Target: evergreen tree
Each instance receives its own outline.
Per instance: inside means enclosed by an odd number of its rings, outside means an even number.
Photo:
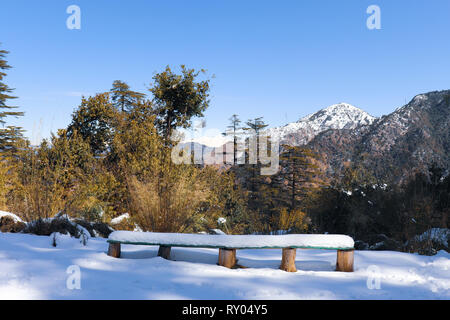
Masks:
[[[5,57],[9,52],[4,50],[0,50],[0,124],[2,128],[0,128],[0,151],[11,147],[16,139],[21,136],[21,129],[17,127],[10,127],[4,128],[4,126],[6,123],[6,117],[11,116],[22,116],[23,112],[12,111],[18,107],[9,105],[7,101],[11,99],[15,99],[15,97],[11,95],[13,89],[4,83],[3,80],[6,75],[5,71],[11,68],[7,63]]]
[[[367,154],[361,154],[357,160],[352,162],[344,162],[344,169],[342,170],[341,177],[335,182],[338,182],[335,187],[350,191],[356,188],[364,187],[368,186],[372,186],[376,184],[381,184],[381,181],[377,181],[373,174],[364,165],[368,156]]]
[[[146,113],[147,109],[134,108],[118,125],[114,138],[110,147],[110,151],[107,158],[107,166],[120,175],[120,179],[124,181],[130,176],[136,176],[139,178],[144,175],[151,175],[158,164],[160,153],[163,146],[161,142],[161,138],[157,133],[154,123],[155,116]]]
[[[112,89],[110,90],[111,94],[111,98],[115,107],[119,110],[123,112],[127,111],[128,112],[138,104],[142,100],[145,98],[145,94],[134,91],[131,90],[128,84],[124,82],[119,80],[114,80]]]
[[[256,166],[253,167],[260,167],[259,160],[261,143],[260,142],[261,135],[266,127],[268,126],[263,120],[262,121],[263,117],[259,117],[257,118],[251,119],[246,122],[247,127],[243,128],[245,130],[249,132],[250,132],[250,136],[247,140],[248,142],[251,138],[255,139],[256,146],[256,153],[255,158],[256,162]],[[250,152],[255,151],[255,150],[249,150]],[[250,149],[251,148],[250,144],[248,144]],[[254,135],[253,138],[251,135]]]
[[[264,123],[263,119],[262,121],[263,117],[256,117],[258,118],[250,119],[246,122],[247,126],[246,130],[252,129],[258,134],[265,128],[269,125]]]
[[[269,125],[266,125],[260,116],[259,118],[251,119],[246,122],[247,126],[243,128],[246,139],[246,148],[245,152],[246,164],[240,169],[236,170],[243,181],[242,187],[243,187],[244,196],[247,200],[247,207],[250,215],[254,215],[260,225],[260,230],[270,231],[270,210],[272,206],[272,195],[269,188],[272,184],[272,177],[262,176],[261,171],[262,164],[260,160],[260,151],[267,152],[271,149],[261,150],[262,146],[262,138],[267,139],[263,134],[263,130]],[[270,142],[264,144],[266,149]]]
[[[315,162],[318,157],[315,153],[305,148],[283,145],[280,157],[280,164],[281,168],[278,174],[265,179],[259,189],[258,198],[260,198],[259,203],[265,207],[264,217],[266,231],[275,230],[287,230],[301,232],[305,232],[310,223],[310,219],[305,212],[309,205],[305,200],[312,197],[312,191],[318,186],[319,182],[318,177],[320,172]]]
[[[67,130],[68,137],[72,137],[76,131],[85,141],[88,141],[91,146],[92,152],[96,155],[103,155],[108,149],[113,139],[116,127],[120,117],[118,112],[109,100],[109,93],[102,93],[93,97],[83,98],[80,107],[72,114],[72,121]]]
[[[316,153],[309,149],[295,146],[283,145],[283,151],[280,156],[281,164],[282,168],[278,177],[281,184],[281,188],[286,192],[281,192],[279,200],[285,206],[292,210],[298,208],[302,199],[304,199],[310,189],[314,187],[314,185],[317,181],[316,177],[317,177],[319,173],[317,164],[314,163],[314,159],[319,158]]]
[[[19,140],[23,139],[23,134],[24,130],[20,127],[14,126],[8,126],[5,128],[0,128],[0,151],[2,151],[4,157],[12,156],[16,153]]]
[[[263,122],[262,117],[249,120],[246,123],[247,127],[242,128],[251,134],[246,138],[247,145],[246,156],[246,164],[247,162],[246,168],[248,172],[248,177],[246,180],[247,188],[251,193],[255,192],[258,188],[258,184],[263,180],[260,175],[261,164],[259,160],[261,144],[261,135],[263,131],[268,125]],[[251,142],[252,140],[256,144],[256,148]]]
[[[192,69],[187,69],[183,64],[181,67],[181,75],[174,74],[168,65],[164,72],[156,74],[153,78],[155,82],[153,86],[150,90],[154,96],[153,100],[155,108],[155,113],[157,117],[156,122],[158,128],[165,140],[167,145],[171,143],[169,141],[173,132],[177,128],[189,128],[191,117],[203,117],[203,113],[209,105],[209,80],[197,81],[199,73]]]
[[[250,119],[246,122],[247,127],[243,128],[245,129],[243,130],[252,131],[256,134],[259,142],[259,136],[268,125],[264,122],[263,117],[256,117],[258,118]]]
[[[239,137],[241,134],[241,129],[242,129],[240,125],[241,121],[238,116],[239,115],[233,114],[229,119],[230,123],[231,124],[227,126],[227,131],[223,134],[224,136],[231,135],[233,138],[233,165],[236,166],[237,164],[237,156],[238,148],[237,148],[239,141]]]

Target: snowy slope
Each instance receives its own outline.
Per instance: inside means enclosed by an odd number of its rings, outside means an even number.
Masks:
[[[10,234],[0,233],[0,299],[450,299],[450,254],[443,251],[432,257],[388,251],[355,251],[355,273],[334,272],[337,251],[317,250],[297,250],[296,266],[298,270],[295,274],[278,270],[282,250],[274,249],[237,250],[237,256],[240,264],[251,268],[245,269],[228,269],[217,265],[218,249],[172,248],[172,257],[175,261],[168,261],[156,256],[159,247],[122,245],[122,259],[110,258],[106,253],[108,245],[105,239],[91,238],[85,248],[78,239],[63,237],[56,248],[52,247],[50,237],[21,234]],[[73,265],[79,266],[81,273],[81,289],[68,290],[66,283],[69,278],[68,268]],[[380,286],[376,285],[378,278]]]
[[[305,117],[296,122],[290,123],[282,127],[272,128],[268,130],[270,136],[284,142],[288,140],[294,139],[296,145],[306,144],[317,135],[322,132],[329,129],[354,129],[359,126],[372,124],[376,118],[370,115],[366,112],[358,108],[346,103],[340,103],[328,107]]]

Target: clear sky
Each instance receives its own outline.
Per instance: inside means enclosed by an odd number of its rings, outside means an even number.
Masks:
[[[146,91],[155,72],[161,71],[168,65],[175,67],[181,64],[194,68],[206,68],[212,80],[210,109],[206,112],[207,127],[223,130],[232,114],[236,113],[244,120],[261,116],[272,126],[283,125],[333,103],[348,102],[376,116],[389,113],[419,93],[450,88],[450,0],[388,0],[329,0],[258,1],[248,0],[121,0],[39,0],[0,0],[0,41],[3,49],[10,51],[8,62],[14,67],[7,73],[6,82],[19,98],[14,101],[26,115],[9,123],[24,127],[32,141],[68,125],[72,111],[79,105],[81,96],[109,90],[113,81],[119,79],[127,82],[136,91]],[[81,8],[81,30],[70,30],[66,27],[67,7],[74,4]],[[377,4],[381,10],[381,30],[369,30],[366,25],[368,5]]]

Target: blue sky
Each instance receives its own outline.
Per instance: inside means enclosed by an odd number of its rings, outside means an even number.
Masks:
[[[9,51],[8,62],[13,66],[5,80],[19,98],[14,101],[26,115],[9,123],[23,126],[32,140],[48,137],[50,132],[68,125],[72,111],[79,105],[81,96],[109,90],[113,81],[119,79],[127,82],[134,90],[147,91],[155,72],[162,71],[167,64],[174,68],[182,64],[196,69],[205,68],[212,79],[211,104],[206,116],[208,128],[224,129],[230,116],[236,112],[242,120],[262,116],[272,126],[283,125],[333,103],[348,102],[376,116],[390,113],[419,93],[450,88],[450,0],[383,1],[347,0],[338,1],[310,0],[281,1],[225,0],[173,0],[169,1],[139,0],[52,0],[31,1],[25,0],[2,0],[0,7],[0,47]],[[66,8],[73,3],[81,8],[81,30],[69,30],[66,26]],[[381,8],[381,30],[368,30],[366,8],[373,3]]]

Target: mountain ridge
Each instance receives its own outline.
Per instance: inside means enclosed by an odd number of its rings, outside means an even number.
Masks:
[[[317,134],[330,129],[354,129],[360,126],[372,124],[377,118],[372,116],[365,111],[350,104],[343,102],[341,103],[335,104],[319,110],[300,119],[296,122],[289,123],[284,126],[268,129],[267,132],[273,139],[277,139],[282,143],[293,145],[302,145],[307,143],[313,139]]]
[[[331,130],[318,134],[307,145],[323,156],[331,172],[335,173],[341,171],[345,161],[357,162],[364,168],[372,173],[376,179],[387,179],[400,183],[417,171],[425,172],[433,163],[443,168],[450,168],[450,90],[442,90],[416,95],[410,102],[391,113],[375,120],[371,125],[350,130]]]
[[[349,163],[358,164],[377,179],[396,183],[404,181],[415,172],[419,171],[426,172],[428,167],[435,164],[445,169],[450,168],[450,89],[418,94],[412,98],[410,102],[381,117],[375,117],[363,110],[347,103],[340,103],[329,106],[283,126],[267,129],[265,134],[270,135],[272,139],[278,139],[281,145],[306,146],[320,154],[326,167],[328,175],[341,175],[342,171]],[[209,152],[214,148],[204,146]]]

